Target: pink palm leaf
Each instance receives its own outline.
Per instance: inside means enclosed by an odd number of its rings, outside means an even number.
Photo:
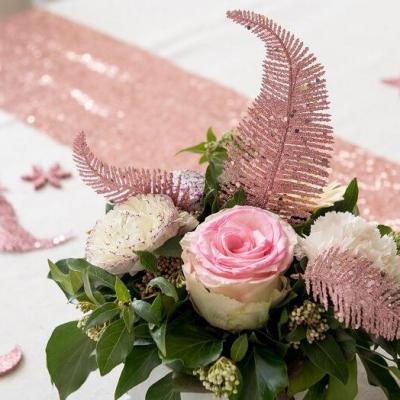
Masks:
[[[222,189],[226,198],[241,186],[246,191],[248,204],[276,212],[286,219],[307,216],[315,198],[320,194],[327,181],[329,162],[333,145],[332,129],[328,124],[330,117],[324,112],[329,106],[323,68],[297,38],[266,17],[246,11],[232,11],[227,14],[232,20],[245,26],[259,37],[265,43],[269,58],[263,63],[264,71],[261,92],[248,111],[248,115],[239,124],[235,142],[228,149],[229,156],[222,179]]]
[[[173,173],[158,170],[138,169],[133,167],[121,168],[110,166],[97,158],[92,152],[87,143],[84,133],[80,133],[75,139],[73,148],[74,152],[73,156],[81,177],[86,184],[91,187],[99,194],[103,195],[111,201],[115,203],[119,203],[124,201],[133,195],[142,194],[164,194],[170,196],[176,206],[186,210],[191,209],[191,204],[187,187],[181,184],[181,177],[176,178]]]
[[[342,251],[332,248],[317,258],[307,266],[304,276],[308,293],[312,295],[315,300],[321,302],[327,310],[330,304],[332,305],[337,318],[347,326],[357,329],[362,328],[369,333],[383,337],[389,340],[400,339],[400,286],[397,281],[375,267],[372,262],[362,257],[353,255],[350,251]]]

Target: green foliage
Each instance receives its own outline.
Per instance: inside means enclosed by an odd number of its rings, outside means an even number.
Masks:
[[[117,304],[113,303],[105,303],[92,312],[89,316],[88,320],[86,321],[85,328],[86,330],[90,328],[94,327],[98,325],[101,325],[111,320],[119,314],[120,310]]]
[[[158,256],[171,257],[175,257],[177,258],[181,257],[182,252],[182,248],[180,244],[180,242],[182,238],[183,237],[179,235],[172,238],[167,241],[153,253],[157,255]]]
[[[148,390],[146,394],[145,400],[181,400],[180,393],[175,389],[173,381],[173,373],[170,373],[163,378],[152,385]]]
[[[247,333],[239,335],[236,340],[233,343],[231,347],[230,354],[231,358],[234,362],[238,362],[242,360],[245,356],[248,350],[248,342]]]
[[[239,364],[239,368],[243,377],[242,382],[243,382],[239,400],[257,399],[268,400],[274,400],[279,393],[285,390],[288,385],[287,367],[284,359],[269,351],[265,348],[258,346],[253,346],[248,353],[245,359]]]
[[[340,347],[331,335],[327,335],[326,339],[310,344],[306,341],[302,343],[302,349],[310,361],[317,367],[336,378],[346,385],[349,375],[348,367],[342,351]]]
[[[302,392],[310,388],[320,381],[327,373],[317,367],[312,363],[308,360],[306,360],[300,372],[290,379],[288,391],[289,394],[292,395]]]
[[[118,301],[122,303],[129,303],[131,300],[131,296],[130,292],[123,282],[122,282],[120,278],[116,277],[115,284],[115,291]]]
[[[136,314],[149,323],[157,325],[160,321],[158,313],[156,313],[151,304],[145,301],[141,300],[134,300],[132,304],[133,304],[133,308]]]
[[[151,252],[145,251],[135,251],[134,253],[139,257],[139,261],[142,267],[147,271],[153,274],[158,274],[157,261],[157,257],[153,254]]]
[[[119,364],[122,363],[130,352],[133,346],[134,338],[133,333],[128,331],[123,320],[117,320],[109,325],[101,336],[96,348],[96,361],[102,376],[108,373]]]
[[[78,293],[81,288],[83,284],[82,277],[80,273],[72,270],[68,271],[68,273],[63,273],[61,270],[59,265],[55,264],[48,259],[48,263],[50,270],[50,278],[54,280],[60,287],[68,297],[71,297]]]
[[[347,366],[349,372],[349,376],[348,380],[346,384],[344,384],[333,376],[330,376],[328,386],[326,397],[326,400],[352,400],[356,398],[358,392],[357,373],[357,362],[355,357],[350,361],[349,361]]]
[[[206,366],[219,358],[222,352],[223,346],[223,341],[218,335],[206,328],[196,317],[185,316],[177,319],[167,326],[166,339],[166,361],[171,362],[175,360],[181,361],[184,367],[193,369]]]
[[[143,382],[148,378],[153,369],[157,367],[161,362],[158,356],[158,351],[156,346],[135,346],[126,359],[125,364],[120,376],[115,393],[115,399],[117,399],[134,387]]]
[[[149,282],[148,286],[151,287],[158,287],[161,291],[161,292],[167,296],[172,297],[175,301],[179,300],[177,292],[175,286],[165,278],[163,277],[156,277]]]
[[[96,364],[94,356],[92,354],[95,348],[95,343],[88,338],[77,326],[77,321],[72,321],[55,328],[46,346],[47,366],[52,381],[57,388],[61,400],[65,399],[72,393],[78,389],[85,381],[90,373],[96,369]]]

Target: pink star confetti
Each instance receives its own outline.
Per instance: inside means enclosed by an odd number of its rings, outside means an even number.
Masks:
[[[39,166],[33,165],[31,174],[23,176],[22,179],[28,181],[32,182],[36,191],[44,187],[48,184],[52,185],[53,187],[60,188],[62,187],[61,180],[69,178],[71,175],[69,172],[63,171],[60,165],[57,163],[51,166],[47,172]]]
[[[400,76],[399,78],[383,79],[383,83],[396,87],[400,90]]]
[[[22,358],[22,352],[20,347],[19,346],[15,346],[9,353],[2,355],[0,355],[0,376],[1,376],[11,371],[16,368],[19,364]]]

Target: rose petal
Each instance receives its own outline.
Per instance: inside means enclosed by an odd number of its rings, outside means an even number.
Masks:
[[[20,362],[22,358],[22,352],[19,346],[15,346],[10,352],[4,355],[0,355],[0,376],[5,374],[16,368]]]

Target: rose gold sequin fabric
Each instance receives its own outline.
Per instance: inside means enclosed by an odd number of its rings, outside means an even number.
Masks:
[[[38,9],[12,17],[0,24],[0,107],[62,142],[70,145],[77,131],[84,130],[93,149],[105,161],[120,165],[134,165],[140,167],[158,167],[170,170],[175,169],[198,168],[197,159],[190,155],[173,156],[178,150],[202,140],[208,127],[212,125],[218,133],[234,127],[247,108],[249,100],[235,92],[214,82],[184,71],[170,63],[139,48],[119,41]],[[368,152],[341,140],[337,140],[333,166],[333,178],[345,183],[355,176],[359,177],[361,192],[361,212],[370,219],[400,227],[400,165],[374,156]]]

